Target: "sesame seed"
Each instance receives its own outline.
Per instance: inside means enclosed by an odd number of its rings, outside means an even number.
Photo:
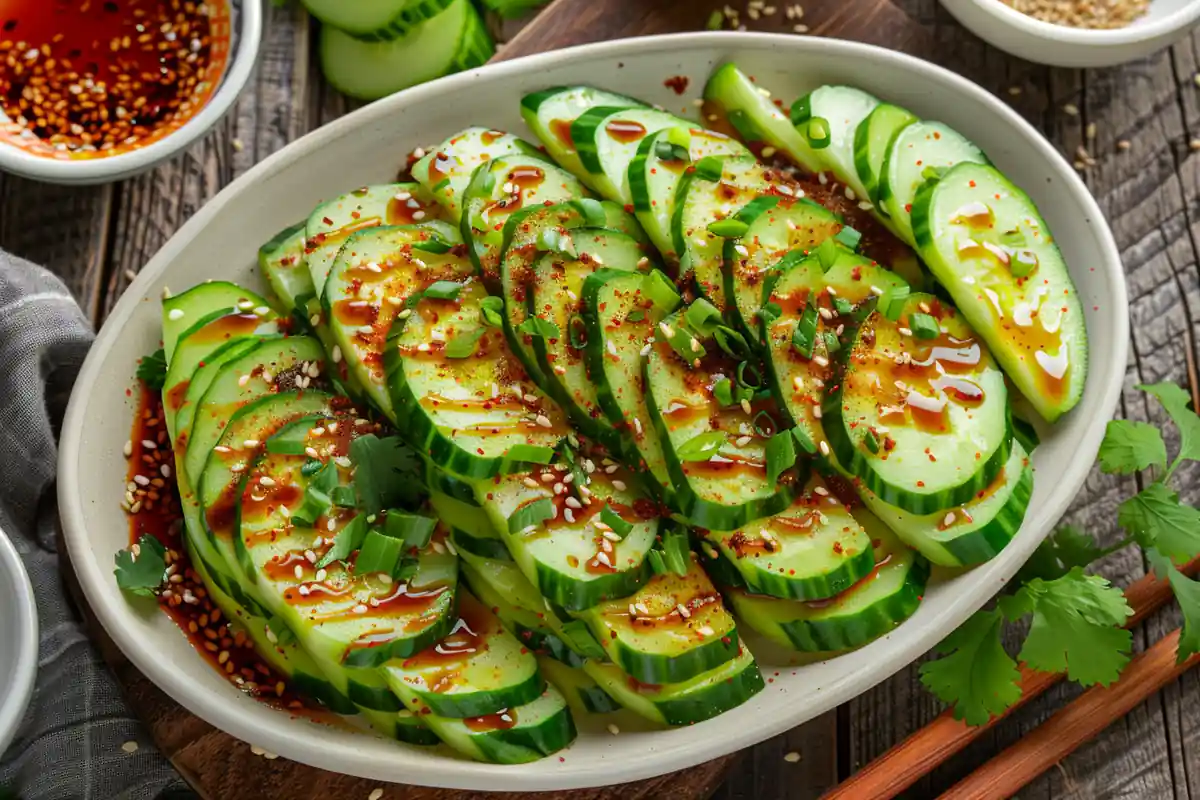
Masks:
[[[763,158],[770,158],[774,156],[777,151],[775,147],[767,146],[762,149],[761,154]]]
[[[374,788],[368,796],[368,800],[380,800],[384,794],[384,790],[381,788]]]
[[[367,605],[360,603],[353,607],[353,613],[358,614],[363,614],[367,613],[368,609]]]
[[[124,742],[121,746],[122,751],[127,754],[133,754],[140,748],[137,742],[133,740]]]
[[[296,580],[302,580],[304,577],[304,568],[297,564],[294,570],[292,570],[292,574],[296,576]]]
[[[276,485],[276,481],[268,475],[264,475],[259,477],[258,482],[260,485],[270,487]]]
[[[628,488],[625,482],[621,480],[613,480],[612,483],[613,487],[618,491],[624,491]]]
[[[826,441],[819,442],[819,450],[823,456],[829,457],[830,453],[830,447]]]
[[[575,519],[574,514],[571,508],[566,508],[563,513],[564,515],[564,519],[569,523],[574,523]]]
[[[168,316],[169,320],[173,321],[177,321],[181,319],[186,315],[183,309],[176,308],[169,311]]]
[[[684,604],[680,603],[681,604],[677,604],[676,609],[679,613],[682,618],[686,619],[690,618],[691,614],[690,612]]]
[[[569,508],[576,509],[580,509],[583,507],[579,500],[573,497],[569,497],[565,499],[565,503]]]
[[[621,537],[617,534],[610,530],[602,531],[602,537],[606,540],[615,542],[617,541],[621,541]]]
[[[133,481],[139,486],[143,487],[149,485],[150,481],[148,478],[142,475],[138,474],[133,476]]]
[[[815,419],[821,419],[823,415],[822,407],[818,404],[812,408],[812,414]]]
[[[943,520],[943,527],[949,527],[956,521],[957,517],[956,513],[953,511],[949,511],[945,516]]]
[[[551,428],[553,425],[549,418],[544,415],[540,414],[535,417],[535,421],[538,426],[546,428]]]
[[[539,485],[537,481],[530,477],[526,476],[523,481],[526,486],[530,488],[537,488]]]
[[[792,751],[785,754],[784,757],[785,762],[790,763],[798,763],[801,759],[801,753],[794,751]]]
[[[603,552],[598,552],[595,557],[595,561],[610,567],[613,566],[607,554]]]
[[[814,493],[821,497],[825,497],[829,496],[828,490],[821,486],[815,486],[814,489]]]
[[[736,446],[740,447],[744,447],[752,441],[752,436],[742,436],[735,440]]]
[[[617,725],[613,723],[608,723],[607,728],[608,732],[613,735],[619,735],[620,731]]]
[[[634,603],[629,603],[628,610],[629,616],[637,618],[637,613]]]
[[[340,363],[342,359],[342,353],[341,349],[338,345],[334,345],[331,352],[331,356],[333,363]]]
[[[123,448],[123,455],[127,458],[131,457],[132,453],[132,441],[127,440]]]

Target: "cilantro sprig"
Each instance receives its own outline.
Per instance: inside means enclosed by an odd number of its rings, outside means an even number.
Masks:
[[[165,383],[167,368],[164,348],[159,349],[143,357],[139,362],[136,368],[135,375],[140,380],[151,390],[161,390]]]
[[[116,554],[114,573],[118,587],[127,593],[139,596],[154,596],[166,581],[165,546],[154,536],[143,534],[135,546],[120,551]]]

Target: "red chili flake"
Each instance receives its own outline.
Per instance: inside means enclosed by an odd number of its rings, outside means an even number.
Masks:
[[[682,95],[687,90],[689,83],[688,77],[680,75],[676,75],[664,80],[663,85],[673,90],[678,95]]]
[[[917,487],[922,487],[922,489],[925,485],[924,481],[917,481],[916,483]]]

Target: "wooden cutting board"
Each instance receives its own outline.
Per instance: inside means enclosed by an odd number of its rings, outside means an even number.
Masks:
[[[124,656],[105,633],[84,601],[59,536],[60,554],[68,587],[83,612],[92,638],[119,681],[135,713],[143,720],[156,745],[205,800],[265,800],[272,797],[293,800],[340,800],[344,798],[368,798],[376,788],[384,789],[383,800],[458,800],[512,797],[508,795],[392,785],[337,774],[281,759],[269,760],[252,753],[248,745],[218,730],[186,711],[140,673]],[[718,0],[556,0],[501,49],[496,61],[597,41],[644,35],[703,30],[713,11],[726,5]],[[794,32],[794,25],[808,25],[807,34],[851,39],[910,52],[920,52],[930,45],[927,32],[888,0],[806,0],[802,18],[788,18],[784,2],[777,2],[775,13],[744,21],[756,31]],[[731,755],[688,770],[636,783],[598,789],[538,794],[548,800],[685,800],[707,797],[719,786],[739,756]]]

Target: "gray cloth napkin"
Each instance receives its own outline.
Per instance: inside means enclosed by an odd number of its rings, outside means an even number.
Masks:
[[[40,636],[36,692],[11,747],[0,756],[0,799],[43,800],[129,800],[189,796],[186,785],[152,744],[124,702],[116,682],[87,638],[79,614],[69,599],[59,572],[54,529],[55,502],[56,434],[71,386],[94,336],[87,319],[63,283],[42,268],[0,251],[0,450],[7,456],[0,460],[0,525],[20,554],[35,590]],[[139,748],[131,754],[122,749],[126,742],[136,742]]]

